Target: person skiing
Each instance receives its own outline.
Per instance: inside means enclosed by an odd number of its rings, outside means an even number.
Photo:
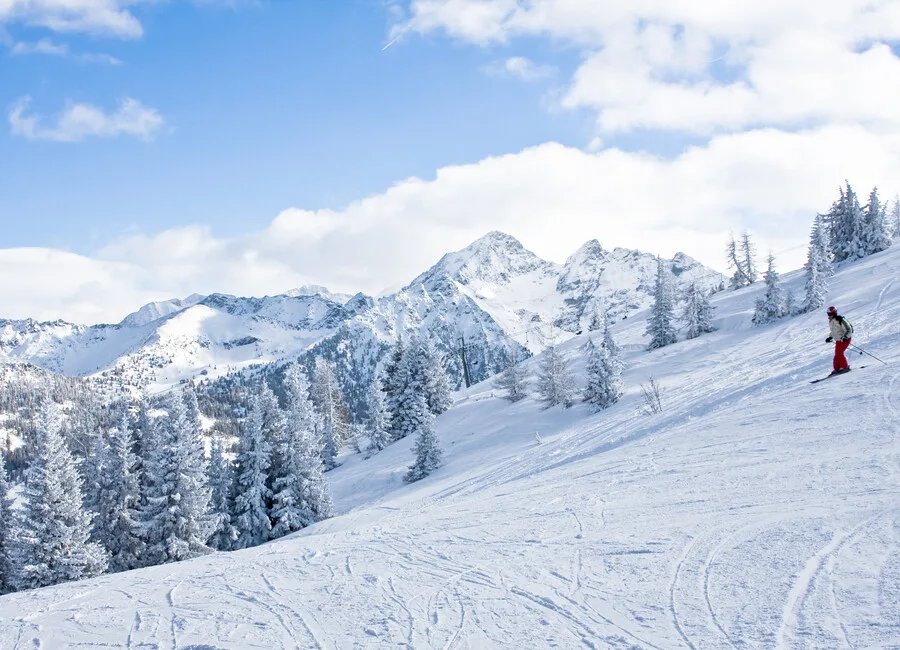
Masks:
[[[832,375],[844,373],[850,371],[849,364],[844,353],[850,345],[853,331],[853,327],[843,316],[839,315],[835,307],[831,305],[827,311],[829,321],[830,335],[826,340],[827,343],[835,342],[835,350]]]

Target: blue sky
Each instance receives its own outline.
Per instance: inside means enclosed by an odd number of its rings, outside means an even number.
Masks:
[[[384,3],[373,0],[350,0],[346,2],[266,2],[250,6],[214,7],[185,3],[142,6],[134,10],[146,32],[138,41],[79,34],[53,38],[76,52],[101,52],[116,57],[122,64],[85,63],[66,57],[40,54],[2,55],[2,105],[9,106],[22,96],[31,96],[30,110],[51,117],[68,101],[89,103],[110,111],[123,96],[137,98],[163,115],[166,124],[149,143],[134,138],[94,139],[76,143],[34,142],[0,130],[3,181],[0,187],[0,209],[8,219],[0,247],[48,245],[85,252],[99,241],[133,229],[152,232],[186,224],[209,223],[218,235],[229,236],[265,226],[279,210],[294,204],[308,209],[337,208],[410,176],[431,177],[440,166],[474,161],[552,140],[577,146],[589,139],[593,121],[586,112],[547,112],[541,99],[554,85],[553,76],[528,84],[515,77],[500,78],[482,71],[510,47],[467,48],[446,39],[410,38],[383,51],[393,21]],[[536,42],[514,48],[564,68],[577,65],[576,53]],[[15,25],[7,29],[16,42],[35,42],[48,36],[46,29]]]
[[[116,321],[145,302],[214,291],[263,296],[308,283],[371,293],[407,282],[449,250],[461,248],[491,229],[509,232],[546,259],[561,262],[588,239],[665,255],[683,251],[720,270],[727,234],[749,229],[762,252],[775,251],[782,271],[800,266],[812,217],[828,207],[846,178],[864,195],[876,184],[888,200],[900,189],[900,0],[735,0],[731,4],[498,0],[0,0],[0,317],[65,318],[81,322]]]

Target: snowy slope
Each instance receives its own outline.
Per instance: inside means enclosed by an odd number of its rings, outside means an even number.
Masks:
[[[814,313],[755,329],[748,325],[758,287],[716,295],[719,332],[650,353],[642,350],[644,319],[639,312],[614,327],[628,360],[625,398],[608,411],[542,409],[532,399],[511,406],[495,397],[489,382],[459,394],[455,407],[436,421],[446,453],[446,466],[414,486],[401,483],[412,441],[399,442],[372,459],[350,458],[330,475],[340,515],[291,537],[257,548],[0,598],[0,648],[66,647],[255,648],[847,648],[900,646],[900,335],[900,247],[843,269],[833,281],[830,297],[857,327],[856,341],[891,365],[852,357],[853,373],[812,386],[808,382],[831,368],[824,314]],[[640,415],[639,384],[652,376],[664,385],[663,414]],[[584,334],[563,345],[580,372]]]
[[[435,338],[443,354],[452,357],[461,336],[470,344],[474,375],[478,380],[502,368],[508,357],[521,358],[543,350],[548,338],[564,340],[586,325],[592,308],[599,307],[618,317],[648,304],[656,260],[650,255],[618,249],[609,254],[595,242],[589,242],[562,267],[540,259],[507,234],[492,232],[460,251],[445,255],[437,264],[401,290],[376,301],[364,295],[333,294],[320,285],[305,286],[276,297],[240,298],[218,294],[148,304],[116,325],[81,326],[62,322],[0,321],[0,359],[27,361],[57,373],[82,376],[106,372],[138,388],[163,388],[200,374],[221,376],[251,364],[294,358],[320,343],[337,345],[336,336],[353,348],[348,357],[365,361],[358,367],[340,369],[348,385],[369,380],[383,350],[400,336],[418,332]],[[679,282],[698,279],[705,287],[721,282],[721,275],[680,254],[669,263]],[[449,366],[455,380],[463,381],[459,360],[451,358]]]

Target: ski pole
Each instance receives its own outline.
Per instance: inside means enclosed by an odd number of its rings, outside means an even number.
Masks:
[[[886,362],[857,346],[851,343],[850,342],[850,347],[855,349],[861,353],[869,356],[885,365],[889,365]]]

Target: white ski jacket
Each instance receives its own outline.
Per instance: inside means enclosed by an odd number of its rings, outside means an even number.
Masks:
[[[830,335],[836,341],[841,340],[842,338],[851,336],[853,332],[852,326],[844,319],[839,317],[829,318]]]

